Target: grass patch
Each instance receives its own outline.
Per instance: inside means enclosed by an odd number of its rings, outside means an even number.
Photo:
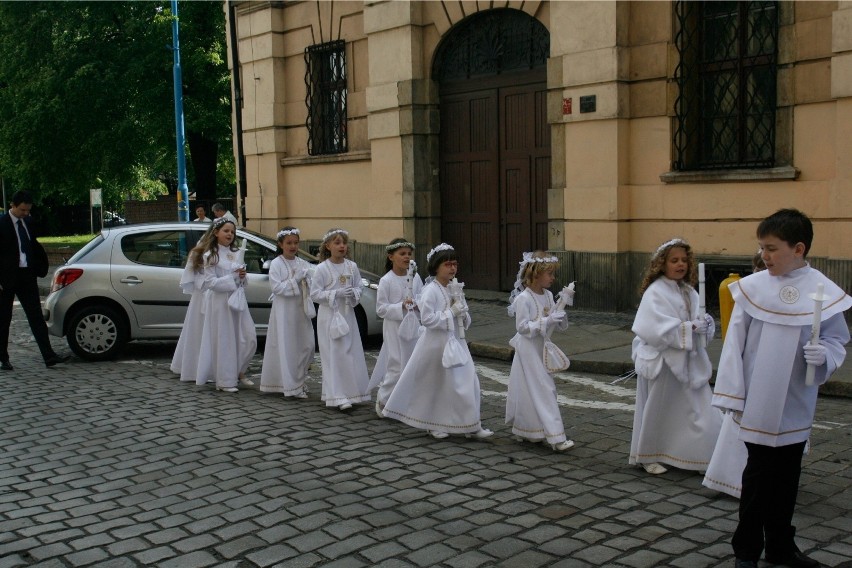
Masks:
[[[93,234],[81,234],[83,235],[59,236],[39,237],[39,242],[46,247],[55,248],[67,246],[79,248],[89,242],[95,235]]]

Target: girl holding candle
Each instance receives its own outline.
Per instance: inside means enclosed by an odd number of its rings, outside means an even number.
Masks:
[[[321,399],[329,406],[345,410],[351,409],[353,404],[371,400],[368,387],[369,379],[356,318],[353,308],[360,302],[361,290],[361,275],[355,262],[347,259],[349,235],[347,231],[336,227],[324,235],[319,254],[322,261],[317,267],[311,282],[310,298],[320,306],[317,315],[317,336],[320,352],[322,371],[322,390]]]
[[[555,302],[552,294],[548,289],[554,282],[558,259],[541,251],[524,253],[513,292],[510,297],[509,315],[515,317],[517,333],[510,342],[515,351],[509,379],[506,407],[506,423],[512,425],[512,432],[518,439],[534,442],[545,442],[557,451],[565,451],[574,446],[574,442],[568,439],[565,433],[553,377],[546,367],[543,358],[545,343],[554,328],[564,330],[567,326],[563,301]],[[567,288],[562,293],[564,302],[573,304],[573,289]]]
[[[278,245],[283,253],[273,260],[269,269],[269,279],[273,297],[265,346],[260,385],[260,392],[282,393],[286,397],[307,398],[306,380],[309,366],[313,360],[315,349],[314,333],[311,320],[315,315],[313,303],[309,296],[308,287],[311,276],[311,264],[297,256],[301,234],[298,228],[287,226],[277,233]]]
[[[383,416],[396,419],[412,427],[428,431],[433,438],[442,439],[451,434],[459,434],[480,439],[490,437],[494,432],[482,427],[480,420],[480,385],[467,344],[460,340],[457,318],[461,318],[465,327],[470,326],[470,319],[464,299],[454,299],[449,287],[458,270],[457,254],[451,245],[443,243],[434,248],[427,254],[428,272],[434,279],[424,287],[418,304],[425,332],[418,339],[413,352],[383,410]]]
[[[809,265],[806,259],[813,239],[813,226],[807,216],[795,209],[782,209],[761,221],[757,229],[757,237],[766,269],[728,285],[735,301],[718,368],[713,405],[730,413],[739,427],[739,438],[745,445],[748,456],[742,476],[739,522],[732,540],[737,567],[756,568],[765,546],[767,562],[788,566],[812,567],[820,564],[799,551],[794,541],[795,529],[792,525],[803,454],[812,426],[819,387],[842,364],[850,337],[842,312],[852,307],[852,298],[833,282]],[[807,384],[806,376],[811,365],[814,369],[814,384]],[[818,328],[818,342],[810,342],[813,328]],[[817,295],[821,283],[824,294]]]
[[[711,316],[699,317],[699,297],[694,288],[696,280],[696,266],[690,245],[682,239],[672,239],[659,247],[653,255],[641,287],[642,297],[632,329],[635,335],[632,352],[637,374],[637,394],[629,463],[642,465],[649,474],[660,474],[667,471],[663,463],[682,469],[706,471],[721,425],[721,415],[710,406],[712,393],[708,382],[712,373],[712,367],[705,348],[699,345],[698,337],[713,338],[714,324]]]
[[[371,378],[370,387],[379,386],[376,397],[376,413],[383,418],[382,410],[410,357],[417,339],[420,325],[416,301],[422,291],[423,283],[416,271],[416,265],[413,260],[414,245],[403,238],[395,238],[386,247],[386,274],[380,279],[377,290],[376,307],[377,315],[383,319],[383,344]],[[401,325],[407,319],[406,326]]]
[[[250,386],[254,383],[244,377],[257,346],[255,326],[248,309],[238,310],[229,306],[229,298],[238,288],[247,286],[246,268],[238,254],[239,250],[235,245],[236,227],[233,222],[223,217],[215,221],[193,251],[197,270],[203,266],[203,288],[206,292],[203,311],[205,319],[199,353],[197,384],[203,384],[210,380],[215,380],[217,390],[236,394],[238,381]]]

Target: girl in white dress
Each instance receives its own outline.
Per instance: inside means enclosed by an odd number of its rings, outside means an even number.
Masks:
[[[217,390],[236,394],[238,381],[250,386],[254,384],[244,377],[257,346],[255,326],[243,297],[242,309],[231,307],[229,300],[232,294],[236,294],[238,289],[247,285],[246,270],[240,259],[235,245],[236,225],[225,217],[216,220],[194,250],[197,264],[200,259],[203,263],[205,299],[204,304],[204,315],[205,319],[199,356],[197,383],[203,384],[211,380],[215,381]]]
[[[412,268],[414,245],[402,238],[396,238],[386,246],[387,259],[386,264],[386,273],[379,281],[376,302],[377,315],[383,319],[383,344],[370,381],[370,391],[377,385],[376,410],[378,416],[384,418],[382,411],[407,362],[410,357],[419,334],[419,314],[416,301],[422,290],[423,284],[421,278],[416,272],[416,264]],[[405,318],[406,326],[401,326]]]
[[[453,294],[448,288],[458,269],[457,255],[450,245],[442,243],[427,254],[428,272],[435,279],[425,286],[418,302],[425,331],[417,341],[414,350],[384,408],[383,415],[400,421],[412,427],[428,431],[434,438],[445,438],[450,434],[464,434],[468,437],[487,438],[494,433],[482,427],[480,419],[480,385],[468,347],[459,329],[460,322],[466,329],[470,323],[467,305],[462,295]]]
[[[282,393],[286,397],[307,398],[306,380],[309,366],[313,360],[315,349],[314,335],[311,320],[315,313],[309,290],[312,267],[308,262],[297,257],[300,239],[300,230],[294,227],[284,227],[277,235],[278,244],[283,253],[273,260],[269,269],[269,279],[272,292],[272,305],[267,332],[261,376],[260,392]]]
[[[564,330],[567,326],[565,311],[558,310],[552,294],[548,289],[554,282],[558,259],[538,250],[535,253],[524,253],[515,287],[510,298],[509,315],[515,315],[517,333],[509,343],[515,350],[508,386],[505,421],[512,426],[512,433],[519,439],[534,442],[545,442],[557,451],[564,451],[574,446],[574,442],[566,438],[553,377],[545,366],[543,356],[545,341],[554,329]],[[573,303],[573,290],[565,289],[566,302]]]
[[[356,263],[346,258],[348,251],[348,232],[335,227],[326,234],[320,247],[319,258],[323,261],[317,267],[311,282],[310,293],[311,299],[319,305],[317,317],[317,338],[319,343],[322,371],[322,400],[329,406],[335,406],[342,410],[351,409],[353,404],[370,401],[371,397],[368,388],[369,379],[354,308],[360,302],[361,290],[361,276]]]
[[[694,287],[697,278],[695,261],[690,245],[681,239],[673,239],[661,245],[653,255],[641,287],[642,297],[632,329],[636,336],[633,342],[632,354],[637,374],[637,393],[629,463],[642,465],[649,474],[660,474],[667,471],[661,463],[687,470],[706,471],[721,427],[721,413],[711,406],[712,393],[709,384],[712,368],[705,346],[701,345],[700,336],[706,337],[708,342],[713,336],[714,324],[712,316],[698,317],[698,295]]]
[[[180,286],[184,294],[191,295],[182,329],[170,367],[173,373],[179,374],[181,381],[190,382],[196,382],[201,341],[203,332],[204,318],[202,307],[204,301],[203,292],[204,273],[202,268],[196,268],[195,251],[190,251],[188,260],[180,281]]]

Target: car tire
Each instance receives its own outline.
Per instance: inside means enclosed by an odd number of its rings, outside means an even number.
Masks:
[[[128,331],[122,315],[114,308],[107,306],[90,306],[79,311],[71,320],[67,333],[67,341],[71,350],[77,355],[83,359],[91,361],[100,361],[114,359],[123,351],[128,341]]]

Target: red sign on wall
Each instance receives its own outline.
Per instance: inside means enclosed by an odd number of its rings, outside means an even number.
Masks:
[[[568,115],[572,114],[572,98],[564,98],[562,102],[562,111],[563,115]]]

